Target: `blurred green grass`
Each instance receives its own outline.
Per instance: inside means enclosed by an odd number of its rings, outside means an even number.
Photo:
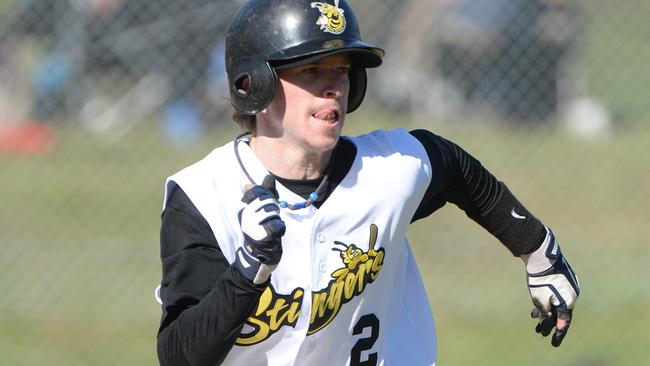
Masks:
[[[555,230],[563,244],[563,248],[582,281],[583,290],[569,337],[559,350],[534,334],[522,265],[495,240],[452,205],[413,225],[409,235],[428,290],[438,326],[439,364],[446,365],[638,365],[650,363],[648,325],[650,320],[647,240],[650,236],[647,218],[650,202],[645,189],[650,183],[649,129],[626,130],[598,143],[578,140],[553,129],[519,130],[502,125],[468,123],[435,125],[413,122],[408,128],[427,127],[461,144],[507,184],[532,211]],[[70,125],[58,130],[58,149],[46,156],[0,156],[4,190],[0,216],[0,239],[4,252],[0,260],[0,351],[3,365],[155,365],[155,337],[160,311],[152,293],[159,280],[158,231],[164,177],[201,157],[236,134],[234,129],[214,129],[192,148],[176,149],[151,125],[143,124],[118,144],[103,145]],[[368,121],[350,116],[347,132],[353,134],[392,123],[387,119]]]

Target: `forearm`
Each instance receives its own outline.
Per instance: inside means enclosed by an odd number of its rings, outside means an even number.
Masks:
[[[490,232],[506,246],[514,256],[519,256],[530,253],[538,248],[542,243],[546,235],[546,229],[542,222],[526,209],[509,190],[505,184],[501,182],[497,182],[498,187],[492,194],[495,196],[494,203],[482,211],[466,212],[469,217]]]
[[[176,187],[172,192],[162,218],[160,241],[161,245],[162,276],[160,293],[163,313],[159,329],[157,345],[160,365],[212,365],[220,363],[227,355],[248,316],[253,310],[261,293],[264,289],[264,284],[256,286],[232,265],[226,259],[209,225],[180,187]]]
[[[158,356],[161,365],[217,365],[223,361],[232,347],[246,319],[254,309],[265,285],[255,286],[238,271],[231,265],[216,282],[214,288],[199,302],[181,312],[177,317],[158,333]]]
[[[541,245],[546,232],[543,224],[528,211],[515,197],[502,182],[498,181],[477,159],[452,142],[425,130],[417,130],[411,132],[422,144],[426,151],[431,165],[433,176],[424,198],[414,217],[414,221],[420,218],[425,217],[439,208],[446,202],[453,203],[463,210],[467,215],[496,237],[516,256],[532,252]]]

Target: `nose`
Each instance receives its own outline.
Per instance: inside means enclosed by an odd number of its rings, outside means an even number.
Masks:
[[[327,73],[324,84],[323,95],[326,98],[339,98],[345,95],[348,87],[348,79],[347,75],[342,75],[334,71]]]

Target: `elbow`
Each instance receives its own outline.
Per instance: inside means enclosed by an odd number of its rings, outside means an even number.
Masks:
[[[180,344],[179,339],[173,336],[172,326],[168,326],[161,329],[157,336],[157,355],[160,366],[191,366],[191,365],[184,356],[183,348]]]
[[[227,352],[222,352],[218,349],[202,344],[199,346],[195,344],[191,345],[189,341],[177,336],[174,331],[173,324],[159,331],[157,339],[157,354],[160,366],[213,366],[220,365],[225,359]]]

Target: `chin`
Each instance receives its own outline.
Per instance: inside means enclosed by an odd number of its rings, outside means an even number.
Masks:
[[[312,136],[312,138],[308,139],[308,143],[313,151],[320,153],[328,151],[333,149],[336,145],[340,136],[340,132],[333,134],[323,134],[316,136]]]

